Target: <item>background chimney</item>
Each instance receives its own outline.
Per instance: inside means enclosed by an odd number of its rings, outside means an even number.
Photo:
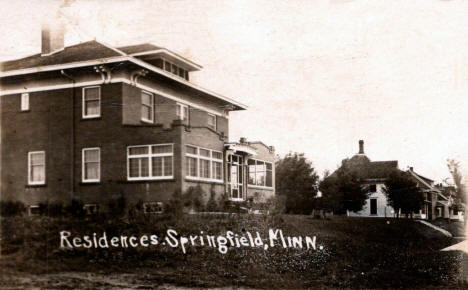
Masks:
[[[413,167],[411,167],[409,168],[412,173],[413,171]]]
[[[359,140],[359,154],[364,154],[364,142],[363,140]]]
[[[44,22],[42,26],[41,37],[41,43],[42,47],[41,52],[42,55],[48,55],[63,49],[64,47],[64,27],[61,21],[55,20],[57,21],[52,21],[45,23]]]

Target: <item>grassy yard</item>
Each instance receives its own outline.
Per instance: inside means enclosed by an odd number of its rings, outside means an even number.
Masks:
[[[244,215],[226,216],[205,216],[186,215],[176,219],[163,216],[142,216],[128,220],[112,220],[101,218],[86,220],[55,219],[43,217],[27,218],[5,218],[1,219],[2,233],[0,267],[1,267],[0,288],[14,287],[69,288],[97,288],[106,289],[161,286],[168,285],[187,287],[237,287],[274,288],[398,288],[402,287],[421,288],[445,288],[457,286],[460,267],[460,254],[453,252],[440,252],[439,250],[454,243],[454,241],[423,225],[409,220],[334,217],[330,220],[317,220],[307,216],[295,216],[287,215],[272,217]],[[181,248],[161,247],[150,247],[99,249],[59,249],[59,231],[69,230],[75,235],[81,235],[105,232],[110,235],[138,235],[154,233],[165,233],[168,228],[176,229],[181,235],[198,234],[203,231],[212,235],[220,234],[225,235],[227,229],[239,234],[259,231],[262,237],[268,237],[268,228],[282,229],[285,236],[316,236],[317,250],[294,249],[279,247],[265,249],[246,247],[232,248],[224,255],[214,248],[200,246],[187,248],[187,253],[183,254]]]
[[[460,237],[465,236],[464,227],[464,223],[460,221],[449,221],[445,219],[436,219],[438,220],[431,221],[431,223],[446,230],[451,233],[454,237]]]

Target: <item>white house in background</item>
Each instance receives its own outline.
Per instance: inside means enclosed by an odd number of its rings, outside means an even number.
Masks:
[[[348,212],[348,216],[365,217],[393,217],[397,214],[393,208],[388,205],[387,198],[384,191],[385,186],[385,182],[393,171],[398,170],[398,161],[394,160],[388,161],[372,161],[364,154],[364,140],[359,140],[359,152],[346,161],[346,165],[361,181],[362,186],[368,190],[369,196],[365,203],[362,210],[357,212]],[[435,187],[432,180],[416,173],[412,167],[405,172],[416,182],[417,186],[421,188],[425,198],[424,204],[419,212],[414,213],[414,217],[424,219],[449,218],[451,202],[439,189]],[[332,175],[337,173],[341,168],[335,171]]]

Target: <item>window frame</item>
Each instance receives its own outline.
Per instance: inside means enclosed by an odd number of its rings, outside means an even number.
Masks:
[[[162,202],[147,202],[143,203],[143,212],[146,214],[162,214],[164,211],[164,203]],[[151,207],[151,205],[156,205],[162,209],[159,211],[148,211],[147,209]]]
[[[216,115],[211,113],[207,113],[208,116],[207,121],[207,127],[208,127],[214,130],[215,131],[217,131],[217,117]],[[214,119],[211,119],[215,122],[214,123],[212,127],[209,122],[211,117],[212,118]]]
[[[135,145],[127,146],[127,179],[128,181],[155,180],[169,180],[174,178],[174,143],[164,143],[162,144]],[[148,158],[148,176],[130,177],[130,159],[136,158]],[[162,157],[164,161],[164,156],[165,157],[171,157],[171,175],[165,175],[164,165],[165,163],[163,162],[162,166],[162,170],[163,176],[153,176],[153,164],[152,157]],[[153,146],[167,146],[170,145],[172,149],[172,153],[157,153],[153,154],[151,150]],[[135,155],[130,155],[130,148],[140,148],[143,147],[148,147],[148,153]]]
[[[187,124],[189,123],[190,113],[189,106],[182,103],[177,102],[176,105],[176,115],[178,120],[181,120]],[[177,111],[181,112],[179,113],[181,114],[177,114]],[[186,120],[184,120],[184,117],[186,117]]]
[[[101,86],[88,86],[82,88],[82,118],[84,119],[88,119],[97,118],[101,117]],[[90,115],[86,115],[86,103],[85,96],[86,98],[86,93],[85,93],[87,89],[92,89],[94,88],[98,88],[98,99],[97,99],[99,102],[99,112],[98,114]]]
[[[222,151],[206,148],[190,144],[186,144],[185,147],[185,179],[193,181],[203,181],[219,183],[224,183],[224,166],[223,168],[224,160],[224,155]],[[209,178],[204,177],[200,177],[201,164],[200,160],[208,161]],[[195,164],[197,176],[188,175],[189,171],[188,164],[188,158],[192,158],[196,160]],[[220,179],[214,178],[215,174],[213,168],[214,163],[221,163],[221,175]],[[207,156],[200,155],[200,149],[209,151],[209,157]],[[196,148],[196,154],[186,152],[188,147]],[[220,153],[221,155],[221,159],[215,158],[213,156],[213,152]]]
[[[274,181],[274,166],[273,162],[266,161],[261,159],[249,158],[247,161],[247,187],[251,188],[266,189],[274,189],[275,186]],[[257,169],[257,162],[263,162],[264,164],[264,171],[261,172],[265,172],[265,185],[257,185],[257,180],[256,176],[257,172],[256,167]],[[251,184],[250,181],[250,175],[251,171],[250,170],[250,166],[248,163],[249,160],[255,161],[255,184]],[[267,186],[267,175],[270,170],[271,174],[271,179],[272,184],[271,186]],[[271,165],[271,169],[267,169],[267,163]]]
[[[46,152],[44,151],[31,151],[29,152],[28,153],[28,185],[45,185],[46,183]],[[44,177],[42,181],[32,181],[31,168],[32,165],[31,162],[32,161],[31,156],[34,154],[38,154],[41,153],[44,155],[44,161],[42,165],[44,169]]]
[[[153,124],[154,122],[155,116],[155,97],[153,93],[143,90],[141,90],[141,94],[140,99],[141,103],[140,112],[140,120],[144,122]],[[143,107],[149,107],[150,109],[151,114],[151,119],[148,119],[143,116]],[[143,103],[143,95],[145,94],[150,96],[151,104],[149,105]]]
[[[87,183],[100,182],[101,174],[101,152],[100,147],[91,147],[87,148],[83,148],[82,151],[82,181],[83,183]],[[98,150],[98,162],[97,160],[98,166],[98,178],[96,179],[86,179],[85,176],[86,164],[85,155],[85,151],[90,151],[93,150]],[[92,162],[87,162],[90,163]]]
[[[29,93],[22,93],[20,97],[20,107],[21,111],[29,111],[30,109],[30,105],[29,101],[30,97]]]

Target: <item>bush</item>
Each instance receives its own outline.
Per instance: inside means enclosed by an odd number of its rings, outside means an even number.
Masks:
[[[173,194],[173,195],[170,200],[166,203],[164,210],[164,212],[171,216],[179,217],[182,215],[184,206],[182,200],[182,195],[180,191],[181,190],[176,189]]]
[[[194,187],[192,186],[188,188],[182,198],[184,208],[188,208],[190,210],[198,211],[202,211],[203,207],[202,198],[205,194],[203,190],[200,185],[198,185]]]
[[[268,211],[270,215],[280,215],[286,212],[286,196],[279,195],[275,195],[275,196],[268,199],[266,203],[266,208]]]
[[[58,202],[57,203],[41,204],[39,206],[39,210],[41,215],[46,215],[52,217],[56,217],[63,216],[64,212],[64,207],[62,203]]]
[[[74,198],[69,205],[65,208],[65,212],[72,216],[79,217],[83,217],[85,214],[84,206],[83,202],[79,200]]]
[[[123,194],[121,193],[117,199],[111,199],[108,204],[109,214],[109,216],[114,217],[119,217],[125,214],[126,208],[126,200]]]
[[[25,205],[21,202],[17,201],[1,201],[0,204],[0,215],[3,217],[15,216],[23,214],[26,210],[26,209]]]
[[[210,212],[214,212],[219,211],[218,205],[216,201],[216,192],[215,192],[213,187],[211,187],[210,192],[210,197],[208,201],[207,202],[206,207],[206,211]]]

